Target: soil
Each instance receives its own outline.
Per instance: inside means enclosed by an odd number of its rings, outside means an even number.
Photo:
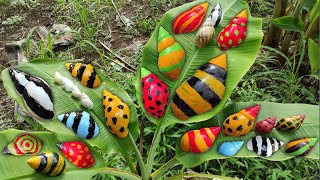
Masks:
[[[51,14],[54,1],[48,0],[44,0],[39,7],[33,10],[26,8],[18,7],[14,8],[6,6],[0,5],[0,65],[0,71],[17,63],[6,53],[4,49],[4,45],[9,42],[14,42],[26,38],[31,28],[35,26],[40,25],[48,26],[52,24],[55,20]],[[16,128],[17,121],[12,121],[14,118],[14,101],[7,95],[6,91],[3,86],[2,79],[0,76],[0,129],[5,129],[12,128],[14,125]],[[15,15],[22,17],[22,21],[19,22],[12,25],[5,25],[1,24],[1,22]]]

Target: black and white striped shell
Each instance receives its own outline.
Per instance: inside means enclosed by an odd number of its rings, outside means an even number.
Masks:
[[[53,104],[53,98],[51,90],[47,82],[46,82],[42,79],[41,78],[32,76],[24,72],[21,72],[17,70],[11,69],[9,69],[10,76],[18,93],[22,96],[27,109],[30,115],[38,119],[51,119],[54,117]]]
[[[272,138],[261,136],[257,136],[252,138],[247,142],[247,148],[252,151],[253,151],[259,155],[266,157],[267,157],[271,156],[274,152],[278,151],[280,148],[284,143],[281,141],[274,138]]]

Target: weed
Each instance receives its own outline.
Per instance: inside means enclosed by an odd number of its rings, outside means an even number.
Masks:
[[[0,23],[3,25],[11,25],[20,23],[23,19],[23,17],[19,15],[16,15],[9,17],[5,20]]]

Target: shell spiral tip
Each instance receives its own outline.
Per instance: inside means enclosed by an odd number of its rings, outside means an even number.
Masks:
[[[236,17],[240,18],[244,18],[247,19],[247,12],[248,11],[244,10],[243,11],[239,13]]]
[[[306,116],[305,114],[300,114],[300,116],[302,119],[302,121],[304,121]]]
[[[260,105],[255,105],[257,106],[253,106],[245,109],[249,114],[256,118],[258,114],[260,109]]]
[[[141,79],[151,74],[152,73],[148,70],[142,67],[141,70]]]
[[[220,131],[220,127],[211,127],[210,129],[214,135],[216,137],[217,137]]]

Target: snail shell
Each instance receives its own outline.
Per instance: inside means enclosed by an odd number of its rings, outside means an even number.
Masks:
[[[59,84],[62,84],[62,77],[60,73],[59,72],[55,72],[54,79],[55,82]]]
[[[72,92],[72,96],[78,99],[81,99],[81,96],[82,94],[78,87],[74,85],[73,88]]]
[[[66,91],[69,92],[71,92],[73,89],[74,84],[73,83],[71,80],[65,77],[62,77],[62,82]]]
[[[196,45],[198,48],[202,48],[212,41],[213,37],[214,39],[215,31],[215,27],[221,22],[223,18],[222,13],[222,9],[220,5],[218,3],[212,11],[210,15],[206,20],[202,26],[199,30],[196,35]]]

